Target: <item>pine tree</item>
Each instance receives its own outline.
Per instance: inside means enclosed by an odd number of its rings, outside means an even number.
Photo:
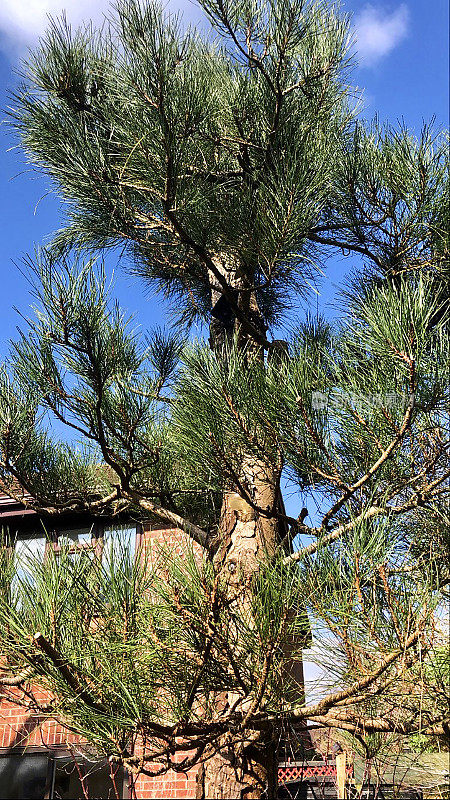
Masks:
[[[215,36],[188,30],[156,5],[122,0],[111,23],[99,32],[54,24],[26,66],[26,82],[12,114],[29,160],[49,175],[66,207],[66,225],[27,264],[34,278],[35,310],[3,370],[0,393],[0,473],[3,490],[49,518],[71,511],[96,515],[149,513],[181,528],[205,551],[201,562],[192,550],[182,559],[169,553],[157,572],[117,551],[100,564],[60,558],[28,563],[23,577],[11,579],[15,563],[4,559],[1,646],[19,683],[39,679],[55,696],[47,713],[59,716],[113,762],[147,773],[202,763],[199,791],[206,797],[276,797],[277,743],[307,721],[360,735],[388,731],[436,736],[448,733],[444,660],[438,625],[449,576],[445,558],[449,539],[447,415],[448,311],[448,214],[447,153],[444,140],[425,128],[418,139],[406,130],[359,122],[352,87],[348,84],[349,22],[329,2],[201,0]],[[141,340],[112,299],[99,257],[104,248],[124,248],[132,273],[173,302],[172,331]],[[300,318],[296,306],[334,251],[361,258],[361,268],[346,292],[340,325]],[[317,658],[326,674],[322,699],[307,705],[295,669],[312,627]],[[307,526],[308,508],[287,516],[281,491],[286,478],[311,502],[321,499],[317,523]],[[46,425],[48,415],[68,427],[76,443],[60,442]],[[187,341],[187,330],[198,319],[209,326],[209,342]],[[291,338],[283,343],[272,337],[280,320],[290,320]],[[132,748],[138,735],[147,744],[144,760]]]

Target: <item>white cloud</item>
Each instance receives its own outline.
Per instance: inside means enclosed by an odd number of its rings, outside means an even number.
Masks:
[[[65,9],[68,22],[76,26],[82,22],[92,20],[101,24],[105,14],[110,8],[110,0],[0,0],[0,47],[7,51],[23,52],[28,46],[33,45],[48,26],[48,16],[59,17]]]
[[[402,3],[396,10],[390,12],[380,7],[368,4],[355,16],[355,31],[356,47],[360,64],[364,66],[372,66],[393,50],[408,34],[409,24],[409,12],[406,4]]]
[[[103,23],[105,16],[114,16],[115,0],[0,0],[0,49],[14,58],[26,54],[29,47],[35,45],[38,39],[48,27],[50,17],[59,18],[65,12],[68,22],[74,27],[92,20],[97,27]],[[200,21],[202,15],[199,9],[196,10],[191,0],[169,0],[164,4],[170,12],[184,11],[187,21],[194,23]]]

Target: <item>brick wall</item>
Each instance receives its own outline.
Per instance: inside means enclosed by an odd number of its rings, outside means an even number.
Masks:
[[[148,777],[141,775],[130,789],[130,793],[133,799],[135,797],[139,800],[145,800],[153,798],[186,798],[186,800],[196,797],[196,768],[187,773],[169,772],[166,775],[155,778]]]
[[[194,553],[201,557],[203,549],[182,531],[176,528],[164,529],[160,528],[156,528],[150,523],[143,523],[143,533],[144,547],[153,559],[157,562],[159,550],[167,548],[172,553],[182,556],[188,546],[193,549]]]
[[[44,747],[48,748],[63,747],[78,742],[78,737],[65,729],[54,720],[48,719],[43,721],[36,715],[32,715],[20,705],[13,702],[13,698],[17,697],[20,703],[20,690],[16,688],[7,689],[8,699],[0,700],[0,748],[5,749],[33,747]],[[37,702],[46,703],[50,698],[50,694],[38,689],[34,691]]]
[[[31,715],[13,700],[16,696],[20,700],[20,690],[16,688],[6,688],[2,694],[8,694],[8,699],[0,699],[0,752],[4,753],[13,748],[41,747],[48,749],[67,748],[82,741],[53,720],[42,721],[38,716]],[[196,768],[187,773],[170,772],[163,776],[154,777],[140,776],[135,780],[129,779],[129,796],[134,800],[146,800],[152,798],[196,798]],[[160,546],[166,546],[181,555],[186,544],[186,534],[177,529],[162,529],[145,523],[143,535],[144,545],[150,552],[152,559],[157,559]],[[35,693],[38,701],[44,703],[48,701],[49,695],[38,689]],[[200,556],[201,548],[197,545],[193,546]],[[179,754],[181,760],[184,754]]]

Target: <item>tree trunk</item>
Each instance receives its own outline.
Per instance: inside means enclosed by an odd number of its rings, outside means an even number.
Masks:
[[[204,764],[198,778],[198,798],[269,798],[273,800],[277,795],[277,756],[274,732],[269,726],[266,730],[251,730],[251,720],[248,728],[238,734],[229,733],[221,738],[219,744]],[[219,532],[219,544],[215,559],[217,569],[222,571],[230,589],[230,593],[238,598],[235,603],[240,615],[251,625],[251,598],[248,578],[257,571],[260,563],[273,555],[277,539],[277,522],[275,518],[260,517],[250,504],[236,492],[228,492],[224,494]],[[273,508],[277,497],[276,476],[268,472],[267,466],[246,458],[241,477],[249,488],[253,502],[262,508]],[[238,694],[230,693],[222,699],[231,707],[240,699]],[[245,713],[251,708],[252,698],[241,699],[240,708]]]
[[[206,800],[210,798],[240,800],[258,800],[262,798],[273,800],[277,797],[277,768],[276,745],[272,730],[262,731],[246,731],[245,738],[234,738],[230,735],[224,736],[219,745],[219,749],[204,763],[198,775],[197,792],[197,800]]]
[[[279,486],[281,475],[281,460],[278,468],[270,462],[244,454],[238,476],[239,485],[224,493],[217,538],[214,544],[216,569],[222,573],[230,589],[230,595],[240,598],[234,601],[240,616],[244,616],[251,626],[250,577],[257,572],[261,563],[272,558],[280,539],[278,516],[280,499]],[[201,768],[198,778],[197,798],[267,798],[271,800],[277,796],[277,748],[275,732],[270,726],[263,730],[252,730],[250,717],[249,727],[239,733],[229,732],[222,737]],[[210,346],[220,356],[226,358],[226,350],[235,335],[237,346],[245,350],[247,359],[264,360],[264,354],[260,346],[250,340],[232,312],[216,280],[209,276],[213,311],[210,329]],[[265,331],[254,293],[245,291],[245,283],[236,264],[228,257],[219,257],[215,259],[217,267],[234,293],[237,302],[254,325]],[[258,711],[252,707],[253,698],[242,698],[240,711]],[[230,693],[221,699],[231,707],[239,700],[239,694]],[[264,509],[268,515],[259,513],[258,509]]]

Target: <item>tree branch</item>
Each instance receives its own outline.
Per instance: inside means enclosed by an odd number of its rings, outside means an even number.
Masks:
[[[323,517],[321,528],[326,530],[330,520],[351,497],[356,491],[364,486],[381,466],[382,466],[402,440],[410,424],[414,406],[412,402],[407,410],[401,426],[396,436],[368,471],[357,481],[352,486],[348,487],[341,497]]]
[[[360,523],[378,516],[404,513],[415,508],[419,505],[419,499],[417,498],[400,506],[395,507],[389,506],[384,507],[376,506],[372,506],[350,522],[340,525],[333,531],[307,546],[285,558],[283,563],[288,563],[301,560],[305,556],[310,555],[316,552],[319,548],[332,542],[336,541],[346,533],[352,530]],[[312,528],[308,530],[309,535],[319,536],[323,532],[321,528]]]

